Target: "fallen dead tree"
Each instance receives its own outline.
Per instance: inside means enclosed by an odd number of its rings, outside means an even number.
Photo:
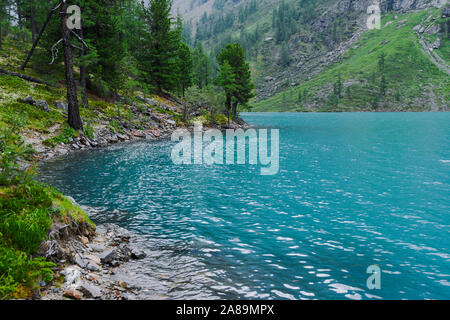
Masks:
[[[32,82],[45,85],[51,87],[58,87],[53,84],[47,82],[40,79],[29,76],[14,72],[5,70],[1,68],[0,69],[0,73],[12,76],[15,76],[30,82]]]

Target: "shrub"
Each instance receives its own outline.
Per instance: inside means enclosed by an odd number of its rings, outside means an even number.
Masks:
[[[50,281],[52,278],[53,272],[51,268],[56,266],[50,262],[46,262],[44,258],[33,258],[28,256],[22,251],[10,248],[0,241],[0,300],[9,299],[20,299],[27,298],[31,295],[33,287],[36,287],[39,281]]]
[[[13,120],[9,120],[14,124],[8,129],[0,129],[0,185],[10,185],[16,183],[21,180],[25,180],[30,171],[21,171],[20,168],[19,161],[27,159],[33,154],[32,146],[26,145],[18,133],[21,122],[19,119],[15,118]]]
[[[29,254],[35,252],[38,248],[41,242],[45,239],[46,235],[52,224],[52,200],[47,192],[45,187],[36,181],[31,181],[7,189],[0,199],[0,232],[5,240],[10,246],[23,251]]]

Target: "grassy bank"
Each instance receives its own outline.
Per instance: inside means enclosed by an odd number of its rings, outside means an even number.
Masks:
[[[72,220],[78,223],[86,222],[93,225],[85,213],[53,188],[34,180],[34,168],[30,167],[24,171],[19,164],[29,160],[33,152],[29,146],[25,146],[18,132],[19,128],[17,121],[14,126],[7,128],[3,127],[0,131],[0,299],[23,299],[30,298],[39,287],[42,281],[47,282],[52,280],[53,270],[56,265],[36,255],[41,243],[46,237],[55,219],[62,220],[68,222]]]

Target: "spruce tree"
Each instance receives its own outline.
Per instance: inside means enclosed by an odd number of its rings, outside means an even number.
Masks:
[[[229,44],[221,51],[217,57],[220,66],[224,65],[227,62],[231,67],[235,81],[235,86],[234,99],[232,107],[232,116],[237,117],[238,103],[247,108],[249,100],[254,97],[253,91],[254,87],[251,77],[251,73],[249,65],[245,58],[245,52],[238,42],[233,44]]]
[[[235,76],[232,68],[228,61],[225,60],[220,66],[218,75],[215,80],[215,84],[223,89],[226,97],[225,105],[227,112],[228,122],[228,126],[230,123],[230,118],[232,111],[232,100],[236,93],[237,89]]]
[[[170,15],[172,4],[172,0],[152,0],[147,8],[143,8],[143,13],[147,26],[147,30],[143,36],[141,49],[138,55],[138,67],[141,73],[142,79],[156,88],[159,93],[172,90],[177,87],[177,62],[178,40],[177,31],[172,29],[172,20]]]
[[[178,53],[179,63],[179,81],[183,98],[185,95],[185,90],[192,85],[193,79],[193,75],[192,71],[193,67],[193,62],[190,47],[186,43],[182,42],[180,45]]]

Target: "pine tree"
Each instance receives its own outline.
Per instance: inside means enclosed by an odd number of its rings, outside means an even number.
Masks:
[[[226,60],[221,63],[218,75],[214,82],[215,84],[223,89],[226,97],[225,106],[227,111],[228,121],[228,126],[230,123],[230,119],[232,112],[232,100],[235,95],[237,90],[236,85],[236,81],[235,76],[233,72],[233,69],[227,60]]]
[[[82,130],[83,126],[79,110],[79,107],[77,97],[77,91],[76,84],[74,78],[73,63],[73,59],[71,37],[71,33],[67,26],[67,21],[68,17],[66,12],[67,10],[67,4],[64,0],[61,4],[61,30],[63,42],[65,71],[67,90],[68,112],[68,122],[71,127],[76,130]]]
[[[211,74],[211,60],[205,53],[201,42],[198,42],[193,52],[193,64],[194,82],[201,90],[204,86],[208,86],[210,80]]]
[[[386,94],[387,87],[386,78],[384,74],[382,74],[380,85],[380,94],[381,96],[385,96]]]
[[[170,0],[152,0],[147,8],[143,8],[144,18],[147,24],[148,29],[143,36],[142,47],[138,54],[138,68],[140,69],[142,79],[148,83],[155,86],[159,93],[172,90],[177,87],[177,64],[178,38],[176,30],[172,30],[172,21],[170,14],[172,3]]]
[[[338,98],[342,98],[342,91],[343,87],[341,74],[339,73],[335,83],[334,86],[334,95]]]
[[[10,23],[10,18],[8,14],[8,8],[10,5],[10,1],[8,0],[1,0],[0,3],[0,50],[2,47],[3,35],[4,31],[6,28]]]
[[[232,69],[235,80],[235,85],[236,89],[234,95],[234,99],[232,107],[232,116],[236,118],[238,106],[240,103],[243,107],[247,107],[250,99],[254,97],[253,91],[254,87],[251,77],[251,73],[249,65],[245,58],[245,52],[238,42],[233,44],[229,44],[221,51],[217,57],[218,62],[221,66],[228,62]]]
[[[193,81],[193,62],[190,48],[187,44],[183,42],[180,46],[178,53],[179,63],[179,74],[180,80],[179,80],[183,97],[185,96],[185,90],[192,85]]]
[[[290,57],[288,48],[284,42],[281,49],[280,60],[280,64],[284,67],[285,67],[289,66],[290,62]]]

